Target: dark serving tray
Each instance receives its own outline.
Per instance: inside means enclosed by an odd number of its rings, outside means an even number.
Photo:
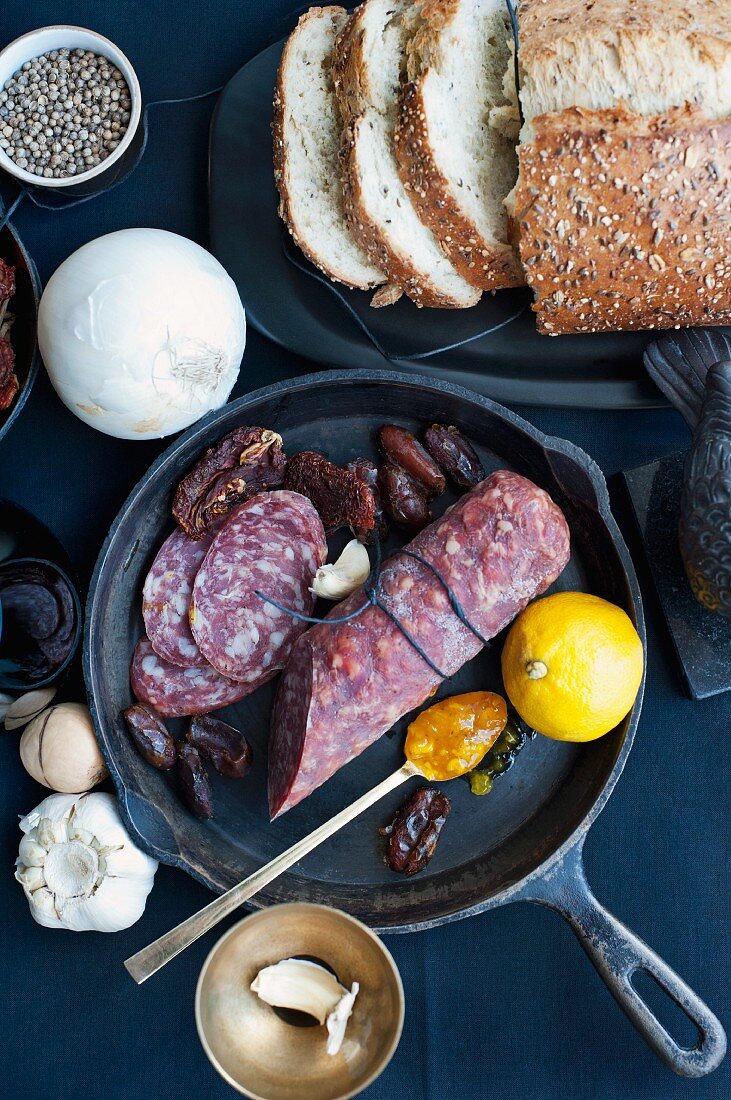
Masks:
[[[270,128],[274,82],[282,46],[281,40],[262,52],[236,74],[221,94],[212,122],[210,145],[210,234],[212,249],[236,281],[250,323],[259,331],[292,352],[333,366],[376,369],[389,368],[447,379],[500,401],[555,406],[603,408],[663,407],[665,400],[644,373],[641,354],[653,335],[647,333],[620,333],[550,337],[538,336],[525,290],[489,293],[471,310],[419,310],[406,298],[388,309],[370,310],[366,293],[338,288],[338,292],[378,336],[391,357],[385,358],[367,337],[329,285],[324,284],[288,239],[278,219]],[[504,325],[491,334],[434,356],[411,361],[402,357],[429,349],[448,347],[496,324]]]
[[[556,588],[589,590],[624,606],[643,635],[641,605],[631,562],[609,510],[605,482],[593,461],[570,442],[547,438],[516,415],[486,399],[443,382],[385,372],[340,371],[315,374],[260,390],[228,405],[177,439],[149,470],[123,506],[100,553],[89,592],[84,651],[85,674],[92,712],[126,823],[141,845],[164,862],[181,867],[215,890],[228,888],[288,847],[401,764],[403,721],[292,811],[270,824],[266,799],[266,743],[274,686],[269,684],[223,714],[246,733],[254,747],[254,768],[244,781],[214,778],[215,818],[203,824],[181,806],[169,779],[143,762],[126,732],[120,713],[132,700],[127,672],[135,642],[142,633],[141,588],[152,559],[171,527],[170,496],[180,477],[206,446],[237,425],[256,424],[279,430],[290,454],[302,449],[317,449],[338,462],[373,453],[373,430],[386,420],[413,427],[434,420],[458,425],[477,446],[487,471],[511,466],[548,490],[564,510],[572,531],[573,555]],[[624,763],[639,714],[640,696],[632,712],[614,733],[590,745],[578,746],[538,737],[527,744],[512,770],[500,777],[489,796],[475,797],[462,779],[448,785],[454,810],[429,868],[408,880],[386,869],[378,827],[389,821],[405,794],[396,791],[256,897],[256,906],[287,900],[308,900],[337,906],[380,928],[397,931],[438,923],[505,901],[511,885],[546,867],[562,845],[575,843],[605,802]],[[499,639],[440,688],[440,695],[479,689],[502,690]],[[440,511],[453,499],[447,494],[436,502]]]

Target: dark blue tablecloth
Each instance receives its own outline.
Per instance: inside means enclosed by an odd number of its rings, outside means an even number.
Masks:
[[[659,1064],[625,1020],[562,921],[547,910],[520,905],[422,934],[387,939],[404,978],[408,1010],[404,1035],[393,1062],[367,1095],[373,1100],[471,1100],[491,1096],[523,1100],[673,1100],[684,1095],[720,1100],[731,1095],[729,1064],[708,1079],[691,1083],[676,1078]],[[19,764],[16,734],[0,735],[0,910],[3,916],[0,956],[0,1094],[37,1100],[147,1100],[154,1095],[187,1098],[230,1096],[198,1046],[192,1012],[196,975],[213,939],[209,936],[139,990],[120,965],[125,957],[207,902],[208,894],[184,875],[161,866],[143,919],[129,931],[114,935],[64,933],[36,927],[11,870],[18,844],[17,815],[32,808],[44,795]],[[642,721],[624,776],[586,844],[587,871],[600,898],[673,965],[729,1025],[728,770],[731,695],[695,704],[684,696],[671,649],[624,501],[617,499],[617,514],[635,555],[646,602],[649,642],[648,684]],[[65,22],[93,26],[120,44],[138,69],[145,99],[188,95],[222,83],[272,39],[292,0],[169,0],[98,3],[87,0],[15,0],[3,6],[2,41],[45,23]],[[24,414],[0,447],[0,494],[32,509],[61,538],[86,581],[105,533],[131,487],[161,449],[159,443],[120,443],[87,429],[60,405],[42,372]],[[210,101],[182,108],[161,108],[152,120],[149,152],[133,176],[113,193],[74,210],[49,214],[25,205],[14,219],[45,280],[70,252],[96,235],[128,226],[157,226],[207,242],[206,156]],[[570,438],[588,450],[608,474],[686,446],[687,434],[675,412],[581,412],[521,409],[541,429]],[[236,395],[310,368],[251,332]],[[80,680],[64,689],[70,698],[81,690]]]

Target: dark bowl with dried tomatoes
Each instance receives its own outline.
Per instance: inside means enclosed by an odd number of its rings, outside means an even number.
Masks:
[[[0,259],[15,268],[15,291],[7,310],[13,317],[9,338],[14,354],[14,372],[17,378],[18,388],[12,401],[6,409],[0,409],[0,440],[5,435],[20,414],[29,395],[38,371],[39,357],[37,343],[37,316],[41,288],[35,265],[14,228],[7,224],[0,231]]]

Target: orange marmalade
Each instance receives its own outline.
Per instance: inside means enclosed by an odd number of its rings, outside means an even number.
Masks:
[[[427,779],[445,781],[469,772],[479,763],[498,738],[507,723],[506,701],[500,696],[491,692],[473,692],[446,698],[421,712],[408,728],[405,746],[405,755]]]

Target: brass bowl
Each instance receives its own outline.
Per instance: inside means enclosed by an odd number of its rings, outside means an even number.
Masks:
[[[202,1045],[213,1066],[231,1086],[252,1100],[349,1100],[371,1084],[388,1064],[398,1044],[404,1020],[404,995],[400,976],[390,952],[368,927],[341,911],[314,904],[296,903],[275,906],[252,914],[233,926],[216,944],[203,965],[196,991],[196,1024]],[[327,1034],[325,1026],[299,1026],[282,1018],[289,1014],[266,1005],[249,987],[261,968],[296,955],[307,957],[329,967],[347,989],[356,981],[361,985],[339,1054],[330,1057],[325,1050]]]

